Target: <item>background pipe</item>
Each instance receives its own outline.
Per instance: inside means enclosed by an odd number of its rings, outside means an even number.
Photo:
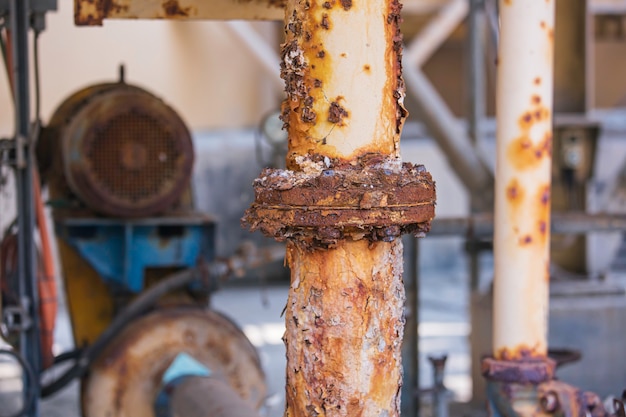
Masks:
[[[494,268],[494,318],[493,351],[496,360],[514,360],[531,357],[545,358],[547,354],[547,325],[549,270],[551,156],[552,142],[554,1],[535,2],[502,0],[500,4],[501,20],[496,103],[497,115],[497,153],[495,199]]]

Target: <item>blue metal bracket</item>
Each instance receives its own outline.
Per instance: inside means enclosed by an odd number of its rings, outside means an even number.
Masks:
[[[96,271],[107,282],[120,285],[125,289],[135,293],[141,292],[144,287],[144,272],[146,268],[193,267],[200,263],[212,261],[215,255],[215,223],[212,218],[200,214],[180,217],[159,217],[143,219],[79,218],[64,219],[56,222],[57,234],[77,251]]]

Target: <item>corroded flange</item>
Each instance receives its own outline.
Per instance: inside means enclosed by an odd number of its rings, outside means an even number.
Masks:
[[[485,358],[482,362],[482,373],[485,378],[489,380],[508,383],[533,384],[539,384],[553,379],[556,367],[556,363],[553,359],[547,358],[524,358],[517,360],[497,360],[493,358]]]
[[[315,246],[329,247],[342,239],[381,241],[391,241],[406,232],[421,236],[428,231],[434,215],[435,186],[430,174],[420,165],[380,162],[376,163],[334,166],[327,160],[318,164],[319,168],[297,172],[286,170],[265,169],[254,183],[255,201],[245,214],[242,222],[253,231],[260,230],[266,235],[281,241],[290,238]]]

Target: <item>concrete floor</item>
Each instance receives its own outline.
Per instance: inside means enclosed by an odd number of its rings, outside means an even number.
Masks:
[[[423,388],[429,386],[432,380],[430,367],[427,359],[428,355],[445,353],[449,355],[446,371],[446,384],[457,400],[468,400],[471,393],[470,364],[467,341],[469,332],[467,316],[467,275],[462,257],[445,268],[429,268],[421,270],[420,315],[420,383]],[[284,321],[280,316],[287,299],[287,283],[273,283],[269,285],[230,285],[216,293],[213,300],[213,307],[229,316],[239,324],[254,345],[258,348],[267,377],[269,395],[265,415],[271,417],[282,416],[284,408],[284,384],[285,350],[281,338],[284,331]],[[80,417],[78,383],[74,383],[54,397],[41,402],[41,415],[48,417]],[[62,311],[56,332],[57,338],[56,348],[60,351],[70,349],[72,345],[70,329],[66,314]]]

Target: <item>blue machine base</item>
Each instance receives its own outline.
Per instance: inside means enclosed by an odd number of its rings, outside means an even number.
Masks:
[[[134,293],[142,292],[144,285],[144,272],[145,268],[193,267],[203,262],[213,261],[215,254],[215,221],[207,216],[194,214],[180,217],[160,217],[136,219],[89,218],[70,218],[57,221],[55,225],[57,234],[77,251],[96,271],[106,282],[119,285],[124,289]]]

